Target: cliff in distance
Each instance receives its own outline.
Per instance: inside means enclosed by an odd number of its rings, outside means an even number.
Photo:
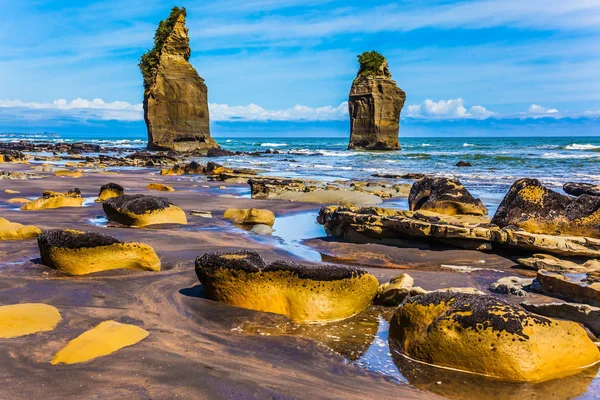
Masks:
[[[406,98],[405,92],[397,86],[390,73],[387,61],[385,57],[374,51],[358,55],[360,68],[351,88],[348,101],[350,118],[351,130],[349,149],[378,150],[399,150],[400,146],[398,138],[399,130],[400,114]]]
[[[159,23],[154,40],[154,48],[142,56],[139,64],[144,80],[144,117],[148,132],[148,150],[173,150],[179,152],[203,152],[219,146],[210,135],[207,87],[204,81],[188,61],[191,54],[188,32],[185,23],[186,12],[185,8],[173,7],[169,17]]]

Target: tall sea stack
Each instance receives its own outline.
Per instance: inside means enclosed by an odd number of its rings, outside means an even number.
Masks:
[[[173,150],[179,152],[202,152],[219,146],[210,135],[207,87],[204,81],[188,61],[191,54],[189,43],[188,30],[185,26],[186,8],[173,7],[168,18],[159,23],[154,39],[154,48],[142,56],[139,65],[144,78],[144,118],[147,126],[149,150]]]
[[[390,73],[387,61],[384,56],[374,51],[365,52],[358,56],[360,67],[357,76],[354,80],[349,95],[349,108],[351,131],[349,149],[378,150],[399,150],[400,146],[398,138],[400,115],[406,96],[404,91],[397,86]]]

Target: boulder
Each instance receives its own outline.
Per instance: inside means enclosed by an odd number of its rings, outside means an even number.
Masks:
[[[0,218],[0,241],[17,240],[22,240],[36,237],[42,232],[38,227],[31,225],[27,226],[17,223],[11,222],[4,218]]]
[[[563,185],[563,190],[568,194],[574,196],[588,195],[593,196],[600,196],[600,185],[598,185],[587,183],[580,183],[570,182]]]
[[[501,227],[516,226],[532,233],[542,234],[584,236],[595,238],[600,238],[600,197],[585,195],[573,198],[548,189],[535,179],[521,179],[514,183],[500,205],[491,222]]]
[[[404,273],[393,278],[389,281],[379,286],[376,297],[373,302],[378,305],[389,306],[398,306],[403,302],[405,298],[411,295],[411,290],[414,285],[414,280],[409,274]]]
[[[472,167],[472,163],[464,161],[460,161],[455,164],[456,167]]]
[[[271,226],[264,224],[258,224],[253,226],[251,230],[252,232],[253,233],[258,235],[269,236],[273,234],[273,230]]]
[[[509,295],[523,296],[527,296],[527,292],[523,289],[525,288],[533,283],[533,278],[523,278],[515,276],[511,276],[507,277],[504,277],[495,282],[490,285],[489,290],[494,293]]]
[[[451,243],[459,240],[472,242],[469,247],[476,248],[473,242],[508,248],[517,248],[534,252],[542,251],[565,256],[600,257],[600,239],[575,236],[556,236],[530,233],[515,227],[500,228],[490,223],[488,219],[479,216],[463,215],[450,216],[428,211],[420,211],[416,212],[369,207],[349,207],[327,206],[320,209],[317,221],[323,225],[328,235],[339,237],[353,243],[377,243],[388,244],[399,239],[411,239]],[[487,250],[489,246],[480,246]]]
[[[147,189],[151,190],[169,192],[173,192],[174,190],[174,188],[170,186],[162,184],[156,183],[152,183],[147,185]]]
[[[360,68],[350,90],[348,103],[350,119],[350,136],[349,149],[377,150],[400,150],[400,145],[398,139],[400,118],[400,114],[406,98],[405,92],[397,86],[390,73],[387,61],[381,54],[373,51],[358,55]]]
[[[426,210],[449,215],[455,215],[459,214],[485,216],[489,212],[480,199],[475,199],[465,187],[459,182],[455,180],[447,178],[431,178],[427,177],[418,180],[413,185],[410,191],[409,198],[409,206],[411,211]]]
[[[584,329],[576,323],[551,319],[538,316],[491,296],[444,292],[435,292],[407,299],[395,312],[390,328],[390,341],[405,354],[413,359],[437,366],[486,376],[508,381],[542,381],[573,374],[600,361],[600,351],[588,337]]]
[[[591,275],[587,275],[587,279],[578,275],[562,275],[562,274],[539,270],[537,273],[536,280],[541,286],[543,293],[565,299],[569,301],[580,303],[585,303],[593,306],[600,307],[600,278]]]
[[[179,152],[205,151],[218,146],[210,135],[209,122],[209,113],[206,84],[189,62],[190,54],[188,30],[185,26],[186,8],[174,7],[166,20],[160,22],[154,40],[154,48],[142,56],[139,64],[144,80],[144,117],[148,132],[148,150],[173,150]]]
[[[563,302],[543,303],[522,302],[521,306],[527,310],[536,314],[548,317],[563,319],[580,323],[587,327],[595,336],[600,336],[600,307],[595,307],[585,304]]]
[[[114,221],[124,225],[141,227],[150,225],[161,224],[187,224],[187,219],[184,211],[170,202],[167,198],[143,195],[125,195],[108,199],[102,203],[104,211],[110,221]]]
[[[326,322],[344,319],[359,313],[370,305],[377,292],[378,282],[374,276],[361,269],[335,265],[305,265],[284,261],[278,261],[267,265],[260,255],[254,252],[237,252],[235,253],[217,253],[205,254],[196,259],[196,273],[209,298],[239,307],[285,315],[295,322],[300,323]]]
[[[28,158],[26,154],[20,151],[16,150],[0,150],[0,163],[9,162],[23,162],[27,160]]]
[[[82,275],[116,269],[131,269],[155,271],[160,271],[161,263],[153,248],[148,245],[140,243],[126,243],[112,237],[95,232],[84,232],[73,230],[65,230],[55,229],[43,232],[38,238],[38,242],[42,263],[45,265],[71,275]]]
[[[187,164],[178,164],[170,168],[162,169],[160,173],[163,175],[197,175],[205,173],[205,166],[202,165],[194,161]]]
[[[0,306],[0,339],[5,339],[18,337],[53,330],[62,318],[58,309],[50,305],[38,303],[24,303],[18,304]]]
[[[64,207],[82,207],[84,199],[81,196],[81,192],[77,187],[64,193],[49,191],[44,192],[42,197],[25,204],[21,208],[21,210],[35,210],[52,209]]]
[[[275,221],[275,217],[274,213],[269,210],[259,209],[251,208],[253,209],[234,209],[232,208],[225,211],[223,215],[223,218],[230,220],[238,224],[245,225],[253,225],[262,224],[272,226]]]
[[[95,327],[83,333],[76,338],[68,342],[67,345],[55,354],[51,362],[52,365],[61,364],[73,364],[92,360],[116,352],[122,348],[136,344],[148,336],[149,332],[139,327],[129,324],[124,324],[111,320],[104,321]]]
[[[117,197],[124,195],[124,188],[120,185],[111,182],[101,186],[100,191],[98,197],[94,202],[101,202],[110,198]]]

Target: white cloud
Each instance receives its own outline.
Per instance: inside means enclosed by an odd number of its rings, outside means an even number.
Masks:
[[[464,101],[461,97],[456,99],[444,100],[440,100],[436,102],[430,99],[425,100],[422,105],[411,105],[407,106],[405,116],[409,117],[418,118],[449,119],[466,118],[485,119],[495,115],[495,113],[488,110],[484,107],[479,105],[471,106],[468,110],[464,105]]]
[[[296,105],[288,109],[272,110],[265,109],[255,104],[251,104],[244,106],[232,106],[225,104],[209,104],[210,114],[211,120],[217,121],[238,120],[261,121],[273,120],[274,121],[295,121],[299,120],[312,121],[319,121],[342,120],[347,118],[348,112],[348,106],[347,102],[343,102],[338,107],[328,106],[314,108],[300,105]]]
[[[543,106],[535,104],[533,104],[529,107],[528,112],[531,114],[555,114],[559,112],[557,109],[553,108],[547,108]]]

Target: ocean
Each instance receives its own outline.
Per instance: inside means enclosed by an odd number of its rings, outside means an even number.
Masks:
[[[223,148],[234,151],[251,152],[271,150],[271,154],[263,154],[259,157],[253,156],[234,156],[218,158],[214,161],[230,166],[259,169],[266,174],[287,177],[315,178],[332,181],[339,179],[365,180],[372,179],[372,174],[393,174],[422,173],[430,175],[451,177],[457,179],[492,208],[500,202],[513,182],[520,178],[536,178],[549,187],[558,190],[568,181],[582,181],[600,184],[600,137],[501,137],[467,138],[400,138],[402,150],[394,152],[347,151],[348,138],[260,138],[256,137],[240,138],[217,137],[216,139]],[[84,134],[64,136],[57,134],[0,134],[0,141],[14,141],[24,139],[40,141],[81,141],[110,146],[118,146],[132,151],[143,149],[147,143],[143,137],[127,138],[116,133],[100,138]],[[456,167],[459,160],[471,163],[472,167]]]

